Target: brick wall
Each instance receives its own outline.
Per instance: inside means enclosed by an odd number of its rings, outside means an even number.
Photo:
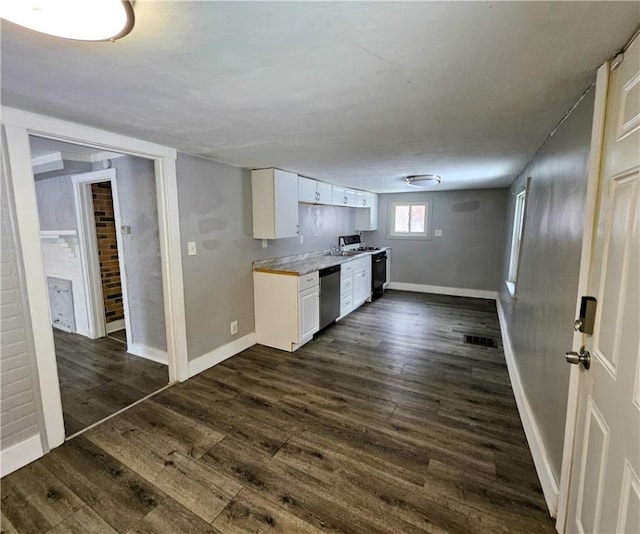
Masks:
[[[0,198],[0,375],[0,403],[1,407],[0,424],[0,449],[4,450],[38,434],[38,423],[36,401],[34,393],[36,386],[36,375],[34,369],[34,357],[28,306],[25,300],[24,281],[22,277],[19,250],[7,194],[8,190],[3,176]]]
[[[101,277],[106,320],[107,324],[124,318],[121,283],[114,214],[111,185],[108,181],[100,183],[92,184],[92,191]]]

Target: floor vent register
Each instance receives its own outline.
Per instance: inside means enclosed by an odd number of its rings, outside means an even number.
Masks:
[[[472,335],[464,334],[464,342],[467,343],[480,346],[492,348],[496,348],[498,347],[497,343],[495,339],[481,336]]]

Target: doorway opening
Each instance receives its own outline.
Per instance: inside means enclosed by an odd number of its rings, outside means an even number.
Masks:
[[[44,271],[49,292],[49,301],[66,439],[166,386],[169,382],[162,271],[154,162],[147,159],[65,142],[29,136],[36,190]]]

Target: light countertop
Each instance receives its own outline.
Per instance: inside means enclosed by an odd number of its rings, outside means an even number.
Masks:
[[[357,254],[347,256],[329,255],[327,251],[320,251],[253,262],[253,271],[260,272],[296,276],[301,276],[306,274],[333,266],[345,263],[352,260],[377,253],[388,248],[382,248],[381,250],[375,251],[362,251]]]

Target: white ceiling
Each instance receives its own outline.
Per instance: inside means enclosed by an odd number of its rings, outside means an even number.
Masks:
[[[508,186],[552,129],[594,79],[596,68],[625,44],[640,21],[640,2],[185,2],[135,2],[136,26],[130,35],[115,43],[81,43],[40,35],[3,21],[1,36],[2,103],[172,146],[182,151],[249,168],[273,166],[336,183],[381,192],[406,190],[399,178],[413,173],[440,173],[444,179],[438,189]]]

